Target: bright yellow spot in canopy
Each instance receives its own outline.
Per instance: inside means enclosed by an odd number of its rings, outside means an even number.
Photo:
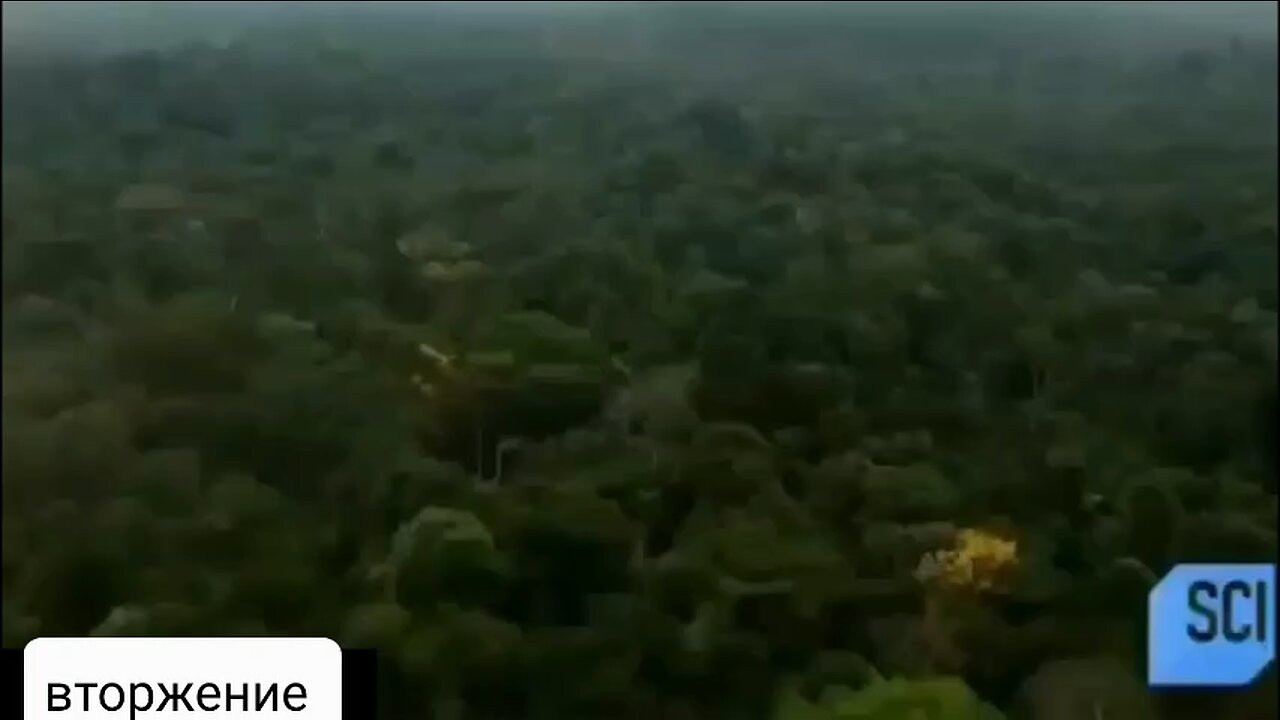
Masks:
[[[984,591],[992,589],[1003,574],[1018,563],[1018,551],[1017,542],[982,530],[964,529],[958,533],[953,548],[936,551],[922,558],[914,574],[921,582],[937,584],[951,588]]]

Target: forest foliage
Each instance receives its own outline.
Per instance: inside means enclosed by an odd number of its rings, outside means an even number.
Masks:
[[[1270,561],[1276,555],[1276,43],[1222,34],[1097,33],[1080,23],[1014,15],[983,21],[657,4],[628,24],[589,13],[550,20],[442,19],[410,29],[386,20],[99,56],[7,53],[3,81],[3,642],[12,648],[40,635],[317,635],[380,651],[384,718],[1124,720],[1276,716],[1274,678],[1250,694],[1162,697],[1143,687],[1146,592],[1177,561]]]

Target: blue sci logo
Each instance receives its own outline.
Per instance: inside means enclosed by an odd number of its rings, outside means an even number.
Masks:
[[[1243,687],[1250,684],[1267,669],[1275,657],[1276,564],[1184,564],[1177,566],[1152,589],[1148,601],[1148,682],[1151,687]]]

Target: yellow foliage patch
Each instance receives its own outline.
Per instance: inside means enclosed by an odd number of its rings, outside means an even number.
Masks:
[[[976,590],[980,592],[992,590],[999,582],[1018,562],[1018,546],[1016,540],[1006,539],[986,531],[974,529],[965,529],[958,532],[953,548],[940,550],[924,555],[915,572],[916,578],[924,583],[954,589]]]

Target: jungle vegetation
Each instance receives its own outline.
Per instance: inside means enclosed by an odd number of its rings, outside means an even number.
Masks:
[[[1247,693],[1159,696],[1144,686],[1146,592],[1176,562],[1273,561],[1276,553],[1277,69],[1275,25],[1250,32],[1142,17],[1098,17],[1061,3],[925,13],[882,4],[660,4],[542,14],[442,12],[258,24],[250,31],[129,50],[6,47],[3,80],[3,642],[14,648],[39,635],[320,635],[380,651],[384,718],[684,720],[1164,720],[1275,717],[1274,678]]]

